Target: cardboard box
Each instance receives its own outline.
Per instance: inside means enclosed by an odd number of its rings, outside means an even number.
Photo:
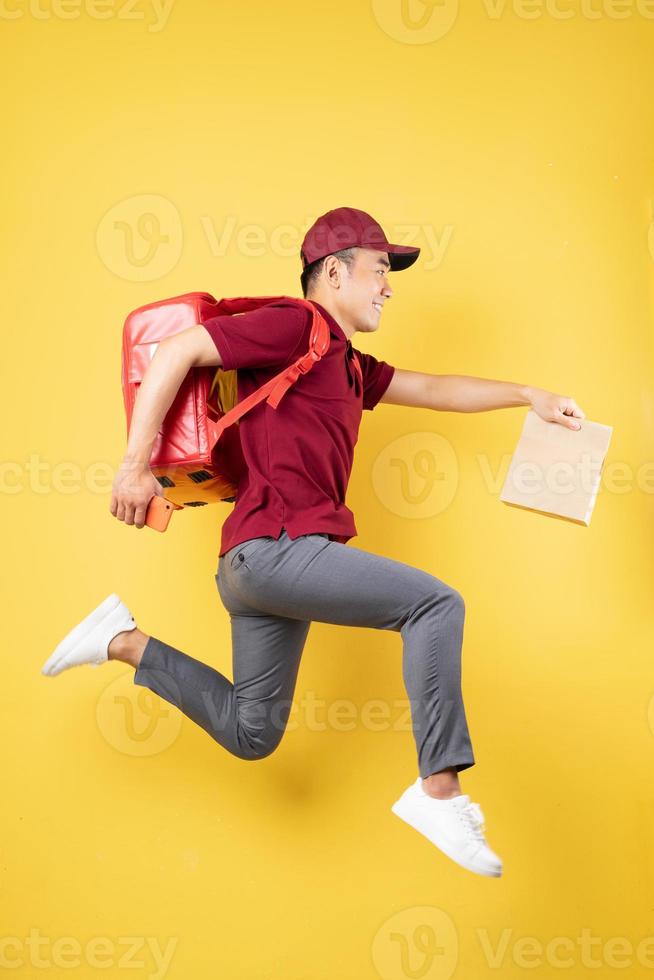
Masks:
[[[500,497],[502,502],[589,525],[601,479],[601,473],[613,430],[611,426],[577,418],[581,425],[579,430],[570,429],[559,423],[545,421],[531,408],[526,415],[522,431]]]

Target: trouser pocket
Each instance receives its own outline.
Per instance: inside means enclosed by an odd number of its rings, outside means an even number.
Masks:
[[[275,539],[271,536],[261,536],[241,543],[228,551],[225,555],[225,559],[232,569],[236,569],[245,564],[248,558],[252,558],[261,548]]]

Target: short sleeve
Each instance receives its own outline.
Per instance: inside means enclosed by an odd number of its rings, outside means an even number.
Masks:
[[[363,410],[373,410],[386,391],[396,368],[385,361],[376,359],[373,355],[356,351],[361,365],[363,378]]]
[[[301,357],[300,343],[306,332],[306,349],[309,344],[308,328],[312,319],[310,310],[298,304],[282,302],[268,304],[255,310],[233,315],[221,315],[207,319],[203,324],[211,337],[220,355],[223,369],[258,368],[279,366],[280,370],[291,361],[295,350]]]

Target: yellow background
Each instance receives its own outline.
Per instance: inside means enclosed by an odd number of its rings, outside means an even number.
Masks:
[[[651,458],[654,421],[652,346],[654,10],[628,3],[447,3],[430,13],[419,0],[359,4],[175,1],[165,20],[144,2],[98,6],[5,0],[0,21],[5,108],[3,239],[3,362],[2,525],[4,802],[0,829],[3,956],[24,961],[12,976],[216,978],[288,980],[598,976],[652,976],[653,968],[636,959],[637,943],[654,933],[651,902],[654,865],[652,610],[652,474],[638,486],[638,475]],[[605,469],[620,466],[621,480],[603,483],[589,528],[504,506],[497,498],[526,409],[460,415],[382,405],[364,416],[348,499],[360,531],[352,544],[423,568],[461,590],[467,605],[463,658],[464,693],[477,764],[460,779],[486,816],[488,841],[506,862],[502,879],[485,879],[464,871],[390,813],[390,805],[417,775],[414,742],[402,713],[401,642],[397,634],[313,624],[299,675],[293,726],[274,755],[253,765],[237,760],[166,703],[137,696],[130,668],[114,663],[46,679],[39,669],[64,634],[109,593],[118,591],[144,629],[231,676],[230,629],[214,581],[225,504],[179,513],[165,535],[126,526],[110,517],[108,485],[89,489],[93,463],[116,469],[126,441],[119,365],[125,314],[141,304],[194,289],[226,295],[300,293],[296,247],[314,217],[342,204],[366,209],[392,237],[424,248],[417,265],[391,277],[395,293],[377,332],[354,343],[401,368],[512,380],[573,396],[590,419],[615,427]],[[425,511],[411,503],[424,490],[414,457],[436,434],[450,450],[443,480]],[[397,465],[380,481],[375,466],[381,453],[403,459],[412,491],[401,491]],[[388,704],[392,720],[375,732],[363,712],[374,699]],[[157,973],[147,938],[174,951],[165,974]],[[38,930],[48,969],[30,964],[29,930]],[[89,959],[89,941],[106,936],[102,970]],[[323,726],[311,723],[302,703],[310,696],[321,703]],[[354,726],[337,721],[338,698],[353,706]],[[596,964],[584,962],[583,929]]]

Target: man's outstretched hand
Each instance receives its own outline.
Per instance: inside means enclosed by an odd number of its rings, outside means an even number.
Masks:
[[[572,398],[538,388],[531,388],[530,394],[531,405],[537,414],[546,421],[556,422],[572,429],[581,429],[580,423],[574,420],[586,418],[584,413]]]
[[[140,529],[144,526],[146,512],[150,501],[154,495],[165,496],[162,487],[149,468],[142,463],[133,462],[125,458],[121,464],[113,482],[110,509],[113,516],[129,525],[133,525]]]

